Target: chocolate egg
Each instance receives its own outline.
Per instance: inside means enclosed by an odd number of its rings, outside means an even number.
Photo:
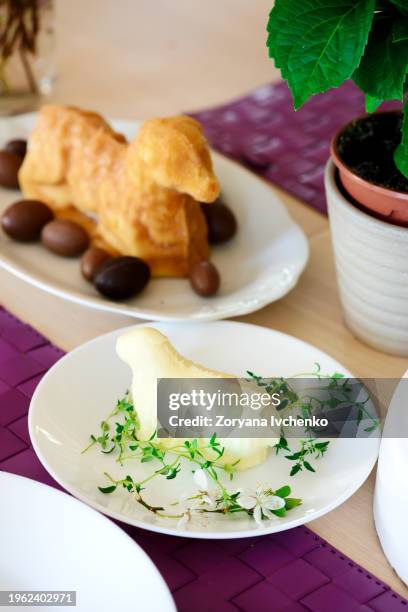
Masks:
[[[200,295],[206,297],[214,295],[218,291],[220,284],[220,276],[216,267],[210,261],[201,261],[193,266],[190,271],[190,282],[194,290]]]
[[[235,234],[237,230],[237,223],[236,218],[231,209],[222,202],[219,201],[212,204],[202,204],[201,207],[207,222],[208,230],[208,239],[211,244],[218,244],[224,242],[232,238]]]
[[[15,240],[23,242],[31,242],[39,239],[42,228],[53,219],[53,213],[49,207],[42,202],[35,200],[21,200],[8,207],[3,214],[1,220],[1,226],[5,233]]]
[[[54,253],[66,257],[73,257],[78,256],[86,250],[89,244],[89,237],[86,231],[77,223],[64,219],[55,219],[43,227],[41,234],[41,240],[43,245],[48,249]]]
[[[14,139],[7,142],[4,148],[5,151],[16,155],[21,158],[25,157],[27,149],[27,141],[23,139]]]
[[[150,268],[144,261],[136,257],[125,256],[123,257],[115,257],[103,264],[94,277],[94,283],[99,292],[112,300],[118,301],[126,299],[135,295],[142,291],[150,279]]]
[[[18,172],[22,163],[22,158],[15,154],[7,151],[0,151],[0,186],[11,189],[19,189],[18,176]]]
[[[81,272],[85,279],[92,282],[97,272],[100,268],[107,260],[111,259],[111,255],[106,251],[102,249],[97,247],[92,246],[83,253],[81,258],[80,267]]]

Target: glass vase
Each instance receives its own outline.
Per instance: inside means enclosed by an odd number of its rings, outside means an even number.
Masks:
[[[36,107],[42,96],[50,93],[52,88],[55,75],[55,40],[54,23],[55,17],[53,0],[0,0],[0,115],[14,114],[27,111]]]

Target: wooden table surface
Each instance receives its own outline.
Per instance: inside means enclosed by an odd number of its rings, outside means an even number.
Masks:
[[[264,29],[271,0],[214,0],[204,3],[199,0],[114,0],[69,0],[57,0],[59,78],[53,99],[94,109],[111,116],[133,118],[204,108],[244,93],[254,87],[277,78],[273,65],[266,57]],[[309,239],[311,250],[310,261],[297,287],[285,298],[255,313],[236,319],[280,330],[309,342],[332,355],[357,376],[376,377],[400,377],[407,368],[407,360],[380,353],[356,340],[344,324],[337,290],[328,222],[326,218],[287,194],[279,192],[291,215],[303,228]],[[31,324],[63,349],[68,350],[98,335],[136,321],[127,317],[102,313],[64,301],[33,288],[4,271],[0,271],[1,302],[16,315]],[[312,529],[346,554],[389,584],[398,592],[408,597],[408,590],[394,573],[383,554],[374,529],[372,510],[374,479],[373,473],[363,487],[339,508],[310,524]]]

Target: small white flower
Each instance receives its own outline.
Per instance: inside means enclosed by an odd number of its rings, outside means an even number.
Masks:
[[[201,467],[194,472],[194,476],[193,477],[196,484],[201,491],[207,491],[208,487],[208,482],[207,477],[205,472]]]
[[[260,487],[256,490],[254,495],[240,495],[237,501],[245,510],[253,510],[253,516],[258,526],[262,526],[262,518],[263,516],[269,519],[274,519],[277,517],[270,511],[282,509],[285,505],[285,501],[278,496],[267,494],[269,493]]]
[[[216,495],[205,491],[200,491],[197,495],[189,496],[185,493],[182,494],[178,502],[182,509],[183,513],[177,524],[179,528],[184,528],[192,519],[194,514],[199,514],[208,511],[216,510],[217,506]]]
[[[201,492],[192,502],[190,508],[193,510],[214,510],[217,506],[216,495],[209,492]]]

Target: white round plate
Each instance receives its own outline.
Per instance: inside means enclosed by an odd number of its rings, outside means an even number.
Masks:
[[[178,528],[175,520],[159,518],[147,511],[122,489],[112,494],[101,494],[96,487],[109,485],[102,473],[106,471],[118,479],[132,473],[132,461],[120,467],[112,455],[102,454],[95,448],[81,455],[91,433],[97,433],[100,423],[109,413],[130,384],[130,369],[115,355],[116,338],[125,330],[118,330],[86,343],[63,358],[45,375],[34,394],[29,411],[29,431],[34,448],[43,465],[58,482],[75,496],[108,515],[133,525],[158,532],[204,538],[226,538],[245,537],[284,530],[311,521],[338,506],[357,490],[368,476],[377,458],[379,439],[340,439],[332,441],[324,458],[316,461],[317,474],[302,472],[293,478],[289,476],[290,462],[271,452],[266,462],[252,469],[238,473],[229,487],[253,490],[257,483],[275,488],[290,484],[293,496],[302,498],[305,503],[277,521],[266,521],[264,527],[257,529],[252,519],[236,515],[232,518],[211,514],[203,522],[199,516],[183,531]],[[260,327],[236,322],[214,322],[210,323],[178,324],[159,323],[152,325],[167,335],[181,354],[212,368],[245,376],[248,369],[264,376],[289,376],[297,373],[313,371],[314,362],[319,362],[324,373],[339,371],[351,376],[338,362],[316,348],[290,336]],[[156,479],[150,482],[146,496],[151,504],[167,507],[184,493],[194,494],[191,470],[185,469],[173,480]],[[138,480],[143,474],[143,466],[137,464]]]
[[[161,609],[165,612],[175,612],[175,607],[170,593],[159,572],[144,551],[121,529],[105,517],[68,495],[35,481],[0,471],[0,537],[2,552],[0,556],[0,590],[49,591],[76,591],[76,611],[89,612],[135,611],[135,600],[139,609],[154,612]],[[14,606],[6,609],[27,610],[27,607]]]
[[[282,297],[294,287],[308,260],[308,243],[302,230],[293,222],[280,199],[266,183],[239,165],[213,152],[215,171],[220,180],[225,201],[231,205],[238,219],[239,231],[234,239],[213,249],[212,258],[221,273],[222,286],[218,295],[210,299],[203,298],[194,293],[186,279],[154,279],[141,295],[122,303],[111,302],[97,293],[93,286],[86,282],[80,274],[78,260],[65,259],[52,254],[38,244],[23,244],[12,241],[0,229],[0,265],[30,283],[60,297],[101,310],[116,312],[144,319],[165,320],[212,320],[241,315],[254,311]],[[28,137],[36,115],[31,114],[0,120],[0,144],[11,138]],[[130,140],[135,136],[139,123],[127,121],[113,121],[113,126]],[[16,191],[0,189],[0,215],[7,206],[22,196]]]

